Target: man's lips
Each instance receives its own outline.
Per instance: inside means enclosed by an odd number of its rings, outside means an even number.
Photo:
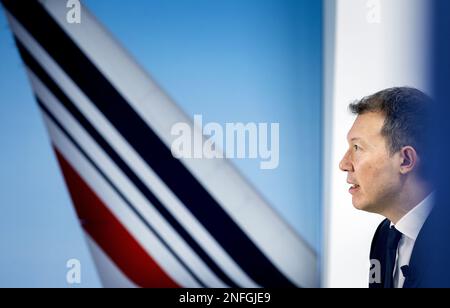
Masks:
[[[349,190],[349,193],[353,195],[354,194],[358,191],[359,191],[360,187],[358,184],[352,184],[352,185]]]

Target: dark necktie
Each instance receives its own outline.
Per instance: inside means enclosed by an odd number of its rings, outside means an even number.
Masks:
[[[398,245],[402,235],[393,225],[389,231],[387,242],[386,268],[385,277],[384,288],[393,288],[394,286],[393,275],[396,258],[397,250]]]

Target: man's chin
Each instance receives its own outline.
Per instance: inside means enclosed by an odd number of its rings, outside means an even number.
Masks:
[[[363,200],[357,200],[359,199],[355,197],[357,196],[352,196],[352,203],[354,208],[358,210],[365,211],[368,206],[367,203],[362,201]]]
[[[372,213],[377,213],[376,209],[370,204],[362,202],[359,202],[354,200],[352,203],[355,209],[358,209],[356,210]]]
[[[363,211],[364,210],[364,206],[361,206],[361,205],[357,203],[353,203],[353,206],[355,209]]]

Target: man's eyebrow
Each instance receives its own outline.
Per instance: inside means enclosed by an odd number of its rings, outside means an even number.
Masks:
[[[354,137],[349,140],[350,143],[355,142],[359,142],[363,144],[364,145],[366,145],[366,143],[362,138],[358,137]]]

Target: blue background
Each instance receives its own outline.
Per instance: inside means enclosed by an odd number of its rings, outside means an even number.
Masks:
[[[321,245],[321,154],[322,42],[322,3],[316,0],[223,0],[217,1],[193,0],[114,1],[107,0],[85,0],[84,3],[131,53],[189,116],[202,113],[204,122],[280,122],[280,166],[274,170],[259,170],[259,160],[233,160],[239,169],[291,225],[319,253]],[[72,207],[39,113],[4,15],[0,14],[0,228],[0,287],[20,286],[31,287],[66,287],[66,261],[76,257],[82,264],[82,287],[100,286],[98,278]]]
[[[450,149],[450,124],[449,120],[450,108],[450,96],[449,92],[450,84],[450,43],[448,39],[450,35],[450,2],[443,0],[434,0],[429,3],[431,10],[431,21],[432,31],[430,37],[431,55],[429,64],[431,81],[435,103],[432,115],[432,127],[428,140],[428,149],[431,149],[430,165],[430,172],[437,188],[435,207],[430,217],[434,215],[429,231],[424,237],[425,244],[421,253],[427,258],[422,262],[431,265],[424,274],[422,286],[430,288],[450,288],[450,267],[448,263],[450,259],[450,242],[449,238],[450,230],[450,208],[449,204],[450,194],[449,186],[450,180],[450,166],[447,162]]]

